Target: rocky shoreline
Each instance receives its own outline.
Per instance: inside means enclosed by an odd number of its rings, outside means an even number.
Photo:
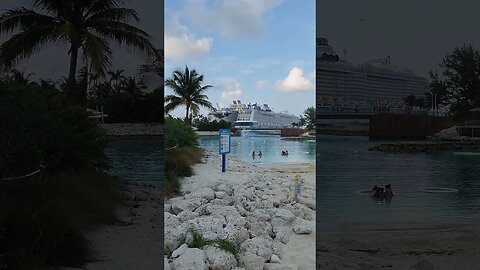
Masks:
[[[317,126],[316,133],[319,134],[325,135],[346,136],[369,136],[369,128],[368,126],[360,125],[348,124],[350,125],[344,124],[337,124],[335,125]]]
[[[163,136],[164,132],[164,125],[160,123],[115,123],[111,124],[99,124],[104,129],[106,134],[110,137],[117,138],[155,138],[159,136]]]
[[[381,144],[370,148],[369,151],[379,151],[389,153],[416,153],[420,152],[443,151],[454,151],[458,150],[473,151],[480,151],[480,138],[476,137],[460,136],[457,132],[456,127],[451,127],[440,132],[431,137],[427,138],[427,140],[423,142],[413,142],[389,143]]]
[[[250,164],[231,158],[227,161],[227,173],[220,173],[219,156],[207,151],[203,163],[194,167],[195,175],[182,180],[182,196],[167,200],[164,209],[165,238],[164,243],[164,269],[214,269],[218,270],[227,269],[313,269],[315,264],[315,205],[314,164],[309,166],[297,165],[293,167],[284,166],[280,168]],[[192,245],[193,237],[192,228],[208,241],[227,239],[240,249],[236,255],[211,245],[206,245],[199,248],[189,248],[188,244]],[[293,178],[298,174],[303,178],[302,192],[296,203],[293,197]],[[294,246],[299,244],[303,245],[311,242],[309,249]]]

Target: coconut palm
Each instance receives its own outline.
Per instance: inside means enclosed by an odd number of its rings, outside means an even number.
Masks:
[[[126,77],[122,74],[126,71],[122,69],[118,69],[115,71],[108,71],[108,74],[110,78],[109,81],[109,83],[112,89],[116,91],[118,94],[118,87],[120,82],[126,79]],[[113,84],[111,83],[116,82]]]
[[[186,106],[185,123],[191,124],[192,115],[198,113],[200,106],[202,106],[210,109],[213,108],[212,104],[208,101],[208,97],[204,94],[206,90],[214,86],[208,85],[202,86],[204,76],[197,73],[196,70],[189,70],[187,66],[186,66],[184,71],[179,70],[173,71],[172,78],[165,81],[165,85],[173,90],[173,94],[165,96],[165,101],[167,104],[165,107],[165,112],[167,113],[180,106]]]
[[[75,79],[79,54],[89,60],[89,65],[96,72],[102,73],[111,63],[112,51],[109,42],[113,41],[120,45],[150,53],[153,49],[150,35],[142,30],[130,24],[131,20],[138,22],[139,18],[135,10],[126,8],[120,6],[121,0],[34,0],[33,10],[22,7],[8,10],[0,15],[0,34],[12,33],[11,37],[0,46],[0,63],[7,67],[12,66],[20,60],[29,57],[36,51],[50,43],[64,42],[69,45],[70,62],[67,93],[70,101],[77,102],[83,97],[83,93],[78,93]]]

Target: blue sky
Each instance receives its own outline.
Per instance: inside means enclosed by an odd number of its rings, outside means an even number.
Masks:
[[[196,70],[205,77],[205,83],[215,86],[206,92],[213,105],[225,106],[236,100],[240,100],[244,103],[255,102],[268,104],[276,111],[286,111],[299,115],[308,107],[315,105],[315,1],[311,0],[177,0],[173,1],[165,1],[165,75],[168,80],[174,70],[183,69],[185,65]],[[177,116],[184,116],[184,107],[172,112]],[[166,95],[171,94],[171,89],[165,88]],[[200,112],[206,114],[206,109]]]

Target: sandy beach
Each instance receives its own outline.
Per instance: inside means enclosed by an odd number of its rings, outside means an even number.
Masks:
[[[369,269],[373,270],[380,269],[451,270],[469,270],[480,269],[480,226],[462,226],[445,229],[412,229],[382,230],[378,229],[374,230],[331,232],[322,232],[317,239],[317,269],[338,270]]]
[[[104,226],[86,236],[90,240],[95,253],[95,257],[92,262],[88,263],[84,269],[93,270],[109,269],[124,270],[136,269],[149,270],[159,270],[164,260],[161,258],[162,248],[162,223],[163,219],[162,214],[162,203],[163,195],[159,186],[140,183],[126,183],[121,207],[118,214],[119,220],[116,224],[109,226]]]
[[[194,167],[194,176],[182,179],[182,196],[170,199],[165,204],[165,269],[315,269],[315,164],[283,164],[265,165],[251,164],[229,157],[227,163],[227,172],[222,173],[219,154],[206,152],[203,162]],[[227,252],[207,246],[202,249],[189,248],[184,244],[189,238],[188,228],[192,227],[200,232],[206,240],[212,240],[221,238],[232,239],[240,248],[240,252],[235,256]],[[293,179],[299,174],[303,180],[302,191],[296,203],[293,198]]]

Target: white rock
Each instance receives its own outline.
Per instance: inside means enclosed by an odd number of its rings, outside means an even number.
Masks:
[[[164,212],[170,212],[171,210],[171,204],[164,204]]]
[[[186,210],[193,211],[197,208],[199,207],[207,201],[202,201],[198,199],[197,200],[193,199],[191,200],[179,200],[172,203],[172,211],[174,214],[178,214]]]
[[[274,263],[266,263],[264,266],[264,270],[297,270],[299,269],[295,266],[286,265]]]
[[[222,191],[218,191],[213,194],[215,194],[215,198],[222,199],[223,199],[227,196],[226,192]]]
[[[195,248],[187,248],[183,254],[179,257],[173,261],[173,269],[178,270],[205,270],[206,266],[207,266],[205,262],[206,258],[205,252],[202,250]]]
[[[249,230],[250,234],[253,239],[253,237],[262,236],[269,236],[273,235],[272,225],[270,223],[263,221],[254,222],[256,221],[249,223],[248,222],[247,227]]]
[[[164,212],[164,227],[175,227],[180,225],[181,224],[180,220],[177,216],[173,215],[168,212]]]
[[[309,222],[303,219],[297,218],[293,223],[292,227],[296,234],[309,234],[312,232],[312,228]]]
[[[286,226],[273,226],[273,231],[275,235],[275,238],[273,239],[280,241],[280,242],[285,244],[288,243],[292,229],[290,227]]]
[[[172,227],[165,227],[164,230],[164,247],[165,253],[170,253],[174,251],[176,249],[182,244],[186,234],[186,230],[185,226],[181,225],[180,226]]]
[[[203,249],[206,251],[206,255],[209,263],[210,263],[210,269],[217,270],[229,270],[235,267],[237,267],[237,260],[236,260],[234,255],[232,254],[212,246],[207,246]]]
[[[270,258],[273,253],[272,247],[273,243],[274,242],[270,239],[265,237],[256,237],[245,241],[241,246],[241,250],[245,250],[259,256],[263,257],[266,261]]]
[[[205,217],[201,216],[203,217],[198,217],[188,221],[185,223],[188,228],[193,228],[200,233],[201,233],[206,240],[215,240],[220,238],[224,238],[226,236],[225,234],[224,225],[226,225],[226,221],[225,218],[215,217]]]
[[[209,188],[200,188],[190,193],[185,195],[185,199],[204,199],[208,201],[210,201],[214,199],[215,198],[215,194],[213,190]]]
[[[167,258],[164,258],[164,270],[171,270],[171,268],[169,262]]]
[[[172,252],[171,257],[172,258],[176,258],[184,254],[185,250],[188,248],[187,244],[183,243],[185,244],[183,244],[178,248],[174,251]]]
[[[246,268],[244,269],[253,270],[263,270],[264,268],[265,262],[265,258],[261,256],[259,256],[248,251],[239,255],[239,260],[240,266]]]
[[[288,210],[281,208],[276,211],[275,216],[288,222],[292,222],[296,218],[294,214]]]
[[[275,263],[280,264],[282,263],[280,259],[276,254],[272,254],[272,255],[270,259],[270,263]]]
[[[199,216],[199,213],[190,211],[188,210],[186,210],[181,212],[176,216],[178,217],[180,221],[184,222],[188,220],[191,220]]]

